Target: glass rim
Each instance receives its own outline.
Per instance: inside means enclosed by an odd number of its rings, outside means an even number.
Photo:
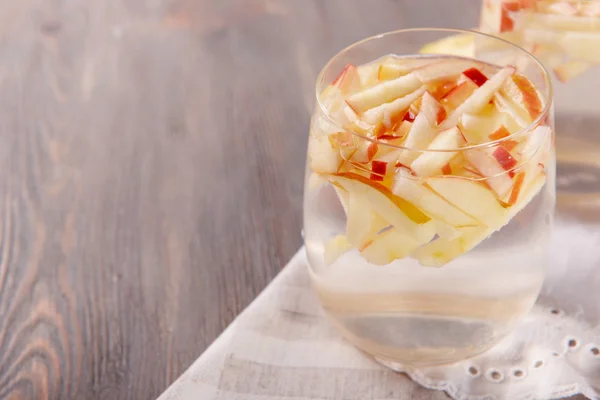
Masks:
[[[391,148],[411,151],[444,153],[445,152],[460,152],[480,148],[492,147],[531,131],[540,126],[550,113],[554,99],[554,92],[553,83],[549,73],[542,63],[534,56],[529,52],[523,48],[511,42],[499,37],[478,31],[466,29],[442,28],[407,28],[382,33],[370,36],[355,42],[345,47],[328,60],[317,76],[315,91],[315,95],[318,106],[328,120],[343,132],[347,132],[361,139],[367,140],[378,145],[387,146]],[[359,46],[368,42],[397,34],[407,33],[410,32],[446,32],[450,34],[470,34],[476,36],[481,36],[490,38],[504,43],[527,55],[541,71],[546,85],[547,98],[544,107],[540,113],[532,122],[506,137],[482,143],[461,147],[454,149],[442,149],[412,148],[394,144],[371,137],[363,135],[353,130],[341,126],[329,113],[328,109],[323,103],[320,98],[319,86],[323,83],[324,76],[332,64],[338,57]]]

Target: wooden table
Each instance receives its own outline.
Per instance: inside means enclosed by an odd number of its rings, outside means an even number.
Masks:
[[[274,276],[301,244],[301,208],[306,141],[316,75],[328,58],[345,45],[375,33],[407,27],[430,26],[475,27],[480,3],[475,0],[448,1],[336,0],[54,0],[4,0],[0,2],[0,319],[0,399],[154,399],[182,373]]]

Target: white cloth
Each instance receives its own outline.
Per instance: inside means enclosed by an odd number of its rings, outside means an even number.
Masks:
[[[394,372],[380,365],[345,341],[325,317],[311,288],[306,268],[304,249],[300,249],[280,274],[183,375],[160,396],[159,400],[339,400],[445,399],[444,391],[452,397],[461,400],[506,399],[514,400],[553,399],[580,393],[591,399],[600,399],[600,229],[600,225],[571,222],[563,218],[557,222],[554,236],[553,259],[544,288],[535,307],[514,333],[489,352],[470,360],[448,366],[405,371],[420,385],[441,391],[430,391],[418,386],[405,375]]]

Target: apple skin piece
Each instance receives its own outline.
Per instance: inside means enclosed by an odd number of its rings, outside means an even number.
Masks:
[[[513,169],[517,165],[517,161],[511,154],[511,153],[501,146],[499,146],[492,152],[492,156],[496,159],[503,169],[509,171]]]
[[[371,181],[367,178],[353,173],[345,173],[328,177],[333,182],[337,182],[346,189],[349,193],[353,193],[363,197],[368,200],[370,206],[369,209],[374,210],[378,214],[390,225],[392,225],[414,239],[421,242],[428,242],[435,234],[435,228],[424,223],[430,220],[425,214],[409,202],[395,195],[384,186],[377,182]]]
[[[395,182],[392,190],[394,194],[410,202],[421,210],[431,218],[438,219],[454,227],[469,226],[476,226],[481,224],[477,220],[458,209],[437,194],[432,190],[422,184],[420,180],[415,179],[409,171],[403,168],[399,168],[396,174]]]
[[[497,230],[509,223],[512,218],[525,208],[536,195],[540,192],[546,181],[545,173],[541,172],[524,191],[522,196],[516,203],[516,204],[504,210],[504,221],[502,225],[494,228],[457,228],[462,234],[456,238],[446,239],[441,237],[415,250],[411,255],[421,263],[421,265],[433,267],[440,267],[461,255],[471,250]]]
[[[502,125],[499,127],[493,132],[488,136],[490,140],[494,141],[502,139],[511,135],[507,128],[503,125]]]
[[[415,91],[423,85],[415,74],[411,73],[392,80],[383,82],[374,86],[352,95],[346,101],[349,106],[359,115],[370,109],[403,97]]]
[[[331,85],[338,87],[344,96],[361,90],[362,86],[360,78],[357,67],[352,64],[348,64],[340,74],[334,81]]]
[[[338,235],[326,242],[324,246],[324,261],[326,266],[330,266],[344,253],[352,248],[352,246],[344,235]]]
[[[376,181],[383,181],[387,171],[387,162],[383,161],[375,160],[373,160],[371,164],[372,164],[372,172],[370,175],[370,179]]]
[[[418,156],[411,164],[411,169],[419,176],[430,176],[440,174],[443,167],[451,161],[456,155],[458,151],[452,151],[432,152],[425,152]],[[456,126],[439,133],[433,140],[428,147],[429,150],[450,150],[459,149],[461,145],[465,144],[465,140],[463,135],[459,128]]]
[[[482,175],[486,178],[485,182],[495,191],[499,198],[502,198],[511,190],[513,183],[512,179],[506,174],[506,172],[494,157],[479,149],[472,149],[464,152],[465,157],[472,166]]]
[[[426,185],[448,202],[465,213],[475,218],[479,225],[484,225],[490,227],[496,227],[501,225],[504,221],[504,209],[500,204],[494,194],[480,182],[461,177],[447,177],[432,177],[425,180]]]
[[[477,85],[479,87],[483,85],[488,79],[480,70],[474,67],[473,67],[463,71],[463,75],[464,75]]]
[[[400,97],[388,103],[385,103],[365,111],[361,119],[372,126],[382,123],[386,114],[392,118],[396,116],[410,107],[410,105],[425,93],[425,88],[421,87],[411,93],[407,93],[404,97]]]
[[[380,266],[387,265],[395,260],[404,258],[421,245],[422,243],[413,239],[405,234],[400,230],[393,228],[379,234],[362,249],[360,254],[370,263]]]
[[[561,64],[553,69],[553,71],[558,80],[563,83],[566,83],[572,79],[582,74],[592,67],[593,64],[587,62],[575,61],[572,61]]]
[[[440,129],[448,129],[458,124],[460,117],[463,113],[476,113],[489,103],[489,102],[493,97],[495,92],[501,88],[505,81],[515,73],[515,68],[511,66],[508,66],[503,68],[490,78],[460,105],[440,124]]]

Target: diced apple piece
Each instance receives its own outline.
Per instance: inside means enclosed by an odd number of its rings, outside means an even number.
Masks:
[[[332,84],[333,86],[337,86],[341,92],[344,96],[361,90],[362,86],[358,72],[357,68],[352,64],[348,64]]]
[[[432,190],[426,187],[409,172],[405,168],[400,168],[396,174],[396,180],[392,190],[397,195],[412,203],[424,212],[429,217],[438,219],[446,223],[456,227],[465,226],[474,226],[478,225],[478,221],[469,216],[446,201]]]
[[[419,176],[429,176],[439,174],[441,170],[457,153],[456,151],[427,151],[420,155],[411,165],[411,169]],[[439,133],[428,147],[428,150],[450,150],[459,149],[461,145],[465,144],[465,140],[459,128],[455,126]]]
[[[422,86],[421,82],[414,73],[409,74],[390,81],[386,81],[357,93],[349,97],[346,102],[356,113],[361,114],[370,109],[403,97],[415,91]]]
[[[520,172],[515,175],[514,180],[514,184],[507,202],[510,205],[514,205],[517,201],[521,191],[524,182],[525,172]]]
[[[366,164],[372,161],[378,151],[378,144],[370,141],[366,139],[358,139],[356,145],[356,151],[354,151],[348,159],[354,162],[362,164]]]
[[[464,212],[472,216],[483,224],[490,227],[496,227],[502,224],[504,220],[503,216],[504,210],[493,193],[480,182],[475,181],[460,177],[431,177],[426,180],[426,184],[448,202]]]
[[[361,254],[367,261],[373,264],[381,266],[386,265],[397,259],[401,259],[407,256],[419,246],[423,243],[415,240],[396,228],[393,228],[379,234],[362,249]]]
[[[395,130],[395,136],[401,137],[405,137],[408,133],[412,127],[413,123],[407,120],[403,120],[398,126]]]
[[[578,76],[585,72],[592,67],[592,63],[577,61],[572,61],[561,64],[553,69],[556,76],[559,81],[565,83],[577,76]]]
[[[371,125],[375,125],[382,122],[386,114],[391,117],[395,116],[399,114],[410,107],[410,105],[422,95],[425,91],[425,89],[421,87],[413,92],[408,94],[403,97],[398,98],[388,103],[385,103],[368,110],[362,115],[362,119],[367,123]]]
[[[492,153],[492,155],[498,162],[504,170],[511,170],[517,165],[517,161],[511,154],[511,153],[501,146],[498,146]]]
[[[512,179],[506,174],[506,172],[494,157],[479,149],[465,150],[464,155],[471,165],[472,164],[479,173],[487,178],[486,183],[495,191],[499,198],[503,198],[511,188],[513,183]]]
[[[473,67],[474,60],[453,59],[455,60],[445,60],[433,62],[430,63],[414,70],[414,74],[424,83],[427,83],[439,80],[447,80],[451,78],[457,78],[464,70]]]
[[[463,71],[463,74],[478,86],[482,86],[488,79],[479,69],[473,67]]]
[[[310,137],[309,142],[308,149],[309,163],[312,170],[319,173],[336,173],[343,162],[339,151],[335,150],[331,145],[327,136],[320,136],[318,137]]]
[[[344,253],[352,248],[352,245],[348,241],[346,237],[342,235],[338,235],[326,242],[324,246],[324,261],[326,266],[330,266]]]
[[[515,73],[515,67],[509,66],[501,69],[501,70],[488,80],[460,105],[440,124],[440,129],[447,129],[458,124],[460,117],[463,113],[475,113],[483,108],[493,97],[495,92],[503,85],[505,81]]]
[[[415,250],[411,255],[416,259],[424,266],[435,267],[440,267],[472,249],[487,237],[494,231],[488,228],[478,227],[476,228],[466,228],[458,229],[460,233],[458,237],[447,239],[441,237]]]
[[[359,175],[351,173],[346,173],[330,177],[331,180],[339,182],[348,192],[364,196],[369,201],[371,209],[375,210],[385,221],[399,229],[418,241],[425,242],[429,241],[436,232],[424,223],[430,219],[413,205],[409,202],[395,195],[381,184]]]
[[[583,61],[593,63],[600,63],[600,42],[600,32],[576,32],[570,31],[565,33],[560,43],[561,46],[567,55],[572,59],[576,61]]]
[[[543,107],[542,101],[534,85],[525,77],[521,75],[513,75],[504,82],[501,91],[503,95],[507,97],[520,107],[526,111],[531,121],[537,118],[542,111]]]
[[[474,82],[469,79],[465,80],[442,97],[441,102],[442,104],[454,109],[456,108],[472,95],[472,94],[478,87]]]

